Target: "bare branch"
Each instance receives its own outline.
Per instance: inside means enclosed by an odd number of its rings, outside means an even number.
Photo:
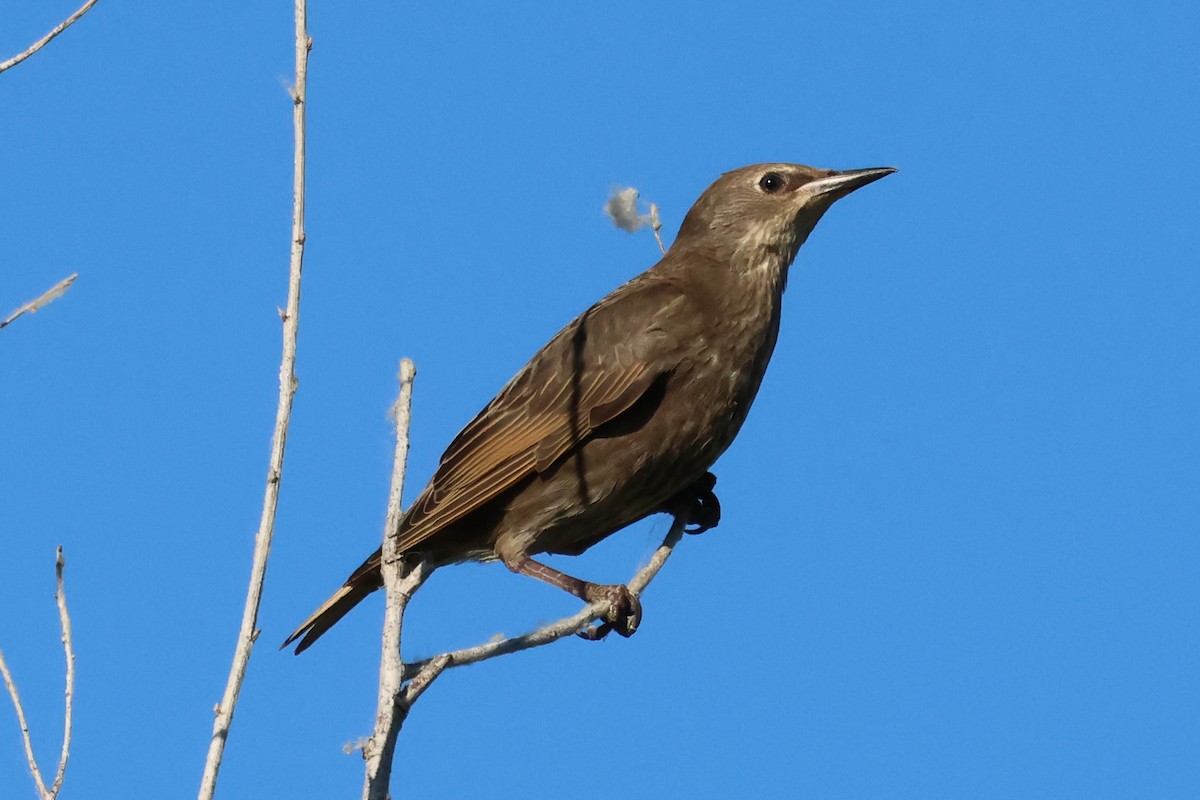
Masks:
[[[400,702],[405,715],[413,704],[442,672],[450,665],[451,661],[449,654],[442,654],[430,660],[412,680],[407,684]]]
[[[211,800],[215,792],[216,781],[239,693],[242,685],[253,645],[258,635],[256,624],[273,533],[292,405],[297,387],[295,372],[303,259],[306,236],[304,229],[305,194],[305,127],[307,63],[312,44],[306,28],[306,0],[295,0],[295,61],[296,83],[292,91],[295,143],[294,149],[293,220],[287,306],[283,316],[283,343],[279,377],[280,389],[260,526],[256,534],[250,582],[232,665],[222,700],[216,708],[216,717],[199,793],[200,800]]]
[[[375,731],[361,745],[366,766],[363,789],[363,800],[386,800],[389,796],[389,786],[397,737],[408,713],[402,682],[403,665],[400,656],[400,643],[403,614],[412,596],[434,570],[427,561],[420,560],[408,566],[393,559],[392,580],[390,584],[385,580],[386,602],[383,651],[381,656],[380,683]]]
[[[28,767],[34,779],[38,793],[40,798],[46,798],[48,793],[34,755],[28,726],[19,694],[14,680],[1,651],[0,652],[0,668],[6,688],[15,708],[21,732]]]
[[[49,795],[50,799],[57,796],[63,783],[70,749],[73,719],[73,700],[75,676],[75,657],[73,646],[71,623],[66,602],[64,583],[65,560],[61,544],[57,549],[56,558],[56,601],[59,611],[66,665],[66,677],[63,742],[56,774]]]
[[[63,744],[55,777],[51,787],[47,789],[33,752],[30,733],[16,684],[1,652],[0,657],[0,669],[6,688],[15,708],[21,730],[27,764],[34,779],[39,797],[43,800],[55,800],[64,780],[71,739],[75,672],[71,625],[65,597],[63,574],[65,563],[63,549],[59,545],[56,556],[56,601],[59,609],[66,660],[66,679]]]
[[[67,291],[78,276],[77,272],[64,279],[35,299],[26,303],[14,311],[6,318],[0,322],[0,329],[5,327],[27,312],[34,313],[54,300],[60,297]]]
[[[663,255],[667,253],[660,233],[662,226],[660,215],[660,210],[657,204],[651,203],[649,207],[649,212],[647,216],[650,227]]]
[[[5,61],[0,63],[0,73],[22,62],[34,54],[83,16],[99,0],[88,0],[78,10],[23,52]]]
[[[396,536],[402,516],[401,508],[408,450],[412,391],[416,370],[410,359],[402,359],[399,371],[399,395],[394,408],[396,439],[393,469],[381,556],[381,574],[386,596],[376,723],[373,735],[364,742],[362,749],[366,767],[362,797],[369,800],[387,799],[396,740],[408,709],[402,706],[403,665],[400,653],[403,613],[411,596],[433,570],[425,561],[406,564],[403,555],[397,551]]]
[[[405,677],[418,676],[434,662],[444,658],[449,659],[445,668],[462,666],[544,645],[584,630],[589,624],[603,617],[609,607],[605,601],[590,604],[575,614],[525,634],[454,651],[428,659],[405,665]],[[640,596],[665,564],[684,533],[684,528],[688,523],[688,514],[678,513],[663,542],[648,562],[627,584],[631,592]]]

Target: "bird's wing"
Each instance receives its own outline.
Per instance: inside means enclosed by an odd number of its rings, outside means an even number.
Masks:
[[[673,339],[657,322],[670,306],[684,303],[684,298],[670,286],[642,286],[635,291],[615,292],[561,331],[451,443],[430,483],[404,515],[398,543],[401,552],[413,548],[535,473],[544,472],[582,443],[597,428],[628,410],[661,376],[675,367]]]

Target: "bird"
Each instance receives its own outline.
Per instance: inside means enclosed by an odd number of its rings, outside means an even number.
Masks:
[[[759,389],[778,337],[782,301],[790,265],[819,220],[835,201],[897,170],[885,167],[836,171],[789,163],[761,163],[726,172],[704,191],[685,216],[673,244],[655,265],[614,290],[559,331],[457,435],[442,456],[431,480],[402,516],[396,533],[398,553],[424,559],[436,567],[467,561],[500,561],[511,571],[539,579],[604,608],[601,632],[630,636],[643,618],[640,600],[623,585],[604,585],[581,580],[533,559],[543,553],[577,555],[627,525],[658,512],[690,513],[695,531],[716,525],[720,512],[710,468],[736,437]],[[369,594],[383,587],[378,549],[283,643],[302,653]]]

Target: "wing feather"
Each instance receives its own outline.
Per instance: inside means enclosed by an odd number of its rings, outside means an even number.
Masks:
[[[402,550],[412,549],[531,476],[547,470],[587,439],[596,428],[614,419],[633,406],[661,375],[675,368],[666,334],[653,323],[657,313],[680,298],[676,293],[644,290],[607,299],[559,333],[451,443],[431,481],[402,519],[399,544]],[[641,307],[623,315],[609,313],[624,300]],[[601,331],[601,327],[636,325],[633,331]]]

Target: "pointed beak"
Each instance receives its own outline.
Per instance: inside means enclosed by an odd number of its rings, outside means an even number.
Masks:
[[[839,171],[827,177],[818,179],[810,182],[803,187],[812,197],[827,196],[834,201],[866,185],[897,171],[897,169],[889,167],[879,167],[854,170]]]

